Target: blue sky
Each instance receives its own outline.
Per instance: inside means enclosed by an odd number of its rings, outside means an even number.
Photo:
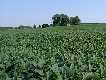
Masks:
[[[69,16],[79,16],[82,22],[106,22],[106,0],[0,0],[0,26],[17,26],[22,24],[23,25],[31,25],[36,24],[51,23],[52,20],[51,19],[52,16],[57,13],[63,13],[68,15]]]

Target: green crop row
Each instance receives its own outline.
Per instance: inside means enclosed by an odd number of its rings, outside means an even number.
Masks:
[[[104,32],[92,32],[86,31],[84,32],[79,30],[75,30],[70,28],[63,29],[63,28],[52,28],[48,29],[28,30],[21,30],[3,31],[5,32],[0,31],[0,80],[106,80],[106,33]]]

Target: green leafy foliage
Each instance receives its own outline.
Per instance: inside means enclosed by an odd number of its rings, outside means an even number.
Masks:
[[[78,16],[74,16],[76,17],[70,17],[69,22],[71,23],[69,24],[76,25],[80,24],[80,20]]]
[[[43,24],[42,27],[43,28],[49,27],[49,25],[47,24]]]
[[[104,32],[94,32],[83,30],[82,32],[82,27],[80,28],[74,27],[76,28],[65,27],[59,28],[61,27],[39,29],[33,30],[35,29],[23,30],[12,30],[0,31],[0,80],[105,80],[106,78],[106,33]]]
[[[53,26],[63,26],[72,25],[76,25],[80,24],[80,18],[78,16],[72,17],[70,17],[65,14],[55,14],[55,16],[54,14],[52,18],[53,22]]]
[[[69,17],[67,15],[63,14],[56,14],[52,17],[53,23],[53,25],[56,26],[56,25],[61,26],[67,26],[67,25],[69,21]]]

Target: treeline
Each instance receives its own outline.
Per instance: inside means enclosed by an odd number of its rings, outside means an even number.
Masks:
[[[0,27],[0,30],[11,29],[13,29],[13,27]]]
[[[78,16],[72,17],[70,17],[64,14],[55,14],[52,18],[53,22],[53,26],[63,26],[72,25],[76,25],[80,24],[80,20]]]
[[[45,24],[39,25],[38,26],[34,24],[33,26],[27,26],[21,25],[17,27],[13,28],[16,29],[30,29],[43,28],[50,27],[50,25],[49,24]]]
[[[72,17],[67,16],[69,15],[63,14],[55,14],[54,16],[53,14],[52,21],[53,21],[52,24],[48,25],[50,24],[44,24],[37,26],[34,24],[33,27],[26,26],[22,26],[22,25],[17,28],[20,29],[31,28],[35,28],[33,29],[38,28],[44,28],[52,26],[50,27],[54,26],[52,27],[59,26],[65,26],[76,25],[80,24],[80,20],[78,16]]]
[[[8,27],[0,27],[0,29],[29,29],[42,28],[50,27],[61,26],[65,26],[76,25],[80,24],[80,20],[78,16],[72,17],[67,16],[69,15],[63,14],[56,14],[52,16],[52,24],[48,25],[50,24],[43,24],[38,26],[34,24],[33,26],[27,26],[21,25],[17,27],[10,27],[12,28]]]

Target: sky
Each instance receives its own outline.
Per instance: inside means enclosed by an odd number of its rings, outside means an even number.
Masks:
[[[34,24],[40,25],[38,24],[48,23],[48,24],[52,23],[52,19],[51,19],[53,15],[58,13],[61,14],[61,13],[66,14],[69,16],[79,16],[81,20],[81,22],[97,22],[101,23],[106,22],[106,0],[0,0],[0,26],[12,26],[27,25],[32,26]]]

